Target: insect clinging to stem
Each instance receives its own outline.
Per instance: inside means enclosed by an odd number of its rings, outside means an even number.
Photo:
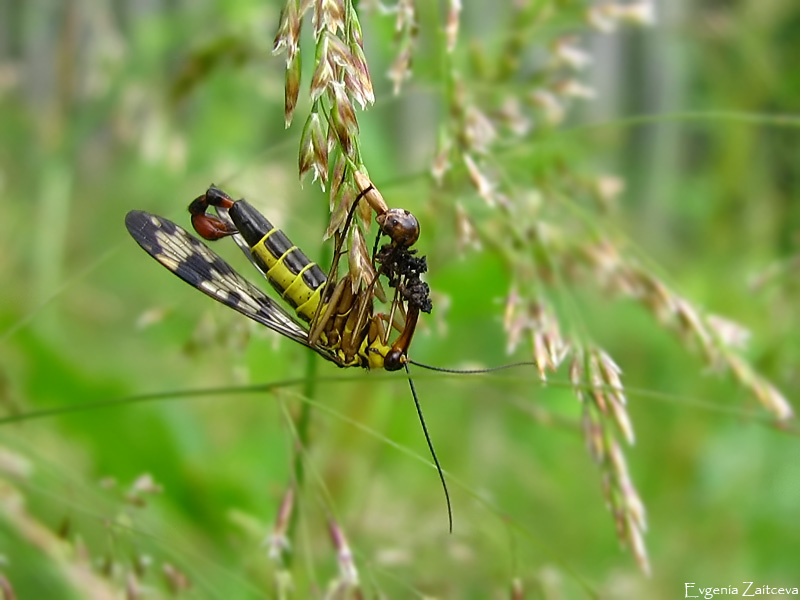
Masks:
[[[430,437],[408,368],[408,352],[421,311],[429,314],[432,308],[429,286],[420,278],[427,270],[426,259],[410,247],[419,239],[419,225],[416,218],[407,210],[389,208],[378,191],[364,174],[356,172],[355,179],[360,191],[348,212],[343,231],[337,235],[333,259],[328,276],[279,230],[245,200],[235,200],[213,185],[189,205],[193,227],[200,236],[209,241],[231,236],[255,267],[268,281],[295,314],[291,314],[259,288],[246,279],[204,243],[170,220],[139,210],[130,211],[126,217],[126,227],[133,238],[147,253],[180,278],[205,294],[284,336],[311,349],[340,367],[360,366],[369,369],[406,370],[418,416],[444,491],[447,505],[449,528],[452,533],[452,508],[444,476]],[[366,276],[349,273],[338,279],[338,262],[345,252],[344,243],[351,229],[356,206],[363,198],[376,213],[379,229],[370,260],[366,262]],[[382,296],[379,279],[383,275],[394,292],[389,314],[374,313],[374,300]],[[390,240],[379,248],[379,242],[385,235]],[[393,330],[399,331],[393,342],[389,339]],[[207,214],[212,206],[216,215]]]

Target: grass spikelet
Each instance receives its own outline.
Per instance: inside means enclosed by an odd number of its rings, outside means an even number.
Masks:
[[[461,0],[448,0],[447,17],[445,27],[445,34],[447,42],[447,52],[452,53],[455,48],[457,43],[460,19],[460,14],[462,9]]]
[[[289,485],[282,498],[271,532],[263,543],[267,550],[267,556],[281,568],[287,565],[292,547],[289,535],[289,531],[295,506],[295,499],[296,497],[294,485]]]
[[[388,74],[389,79],[393,82],[393,91],[395,95],[399,94],[403,84],[411,75],[412,58],[417,39],[419,29],[417,19],[417,12],[414,0],[398,0],[394,10],[396,14],[395,27],[395,36],[397,47],[397,53]]]

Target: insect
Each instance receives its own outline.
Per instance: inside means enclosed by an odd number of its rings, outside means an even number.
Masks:
[[[337,235],[335,252],[328,276],[246,200],[235,200],[213,185],[188,206],[193,226],[200,236],[211,241],[231,236],[295,314],[291,314],[259,288],[246,279],[205,244],[170,220],[139,210],[130,211],[126,216],[126,227],[133,238],[148,254],[184,281],[216,300],[286,337],[311,349],[340,367],[383,368],[390,371],[405,368],[408,374],[408,353],[420,312],[430,312],[432,307],[428,285],[419,278],[427,269],[425,257],[418,257],[412,247],[419,237],[419,226],[415,217],[403,209],[390,209],[366,176],[356,173],[356,180],[361,191],[348,213],[343,232]],[[357,204],[364,198],[376,212],[380,230],[376,238],[366,282],[356,281],[350,271],[338,280],[338,265]],[[417,412],[446,496],[449,524],[452,532],[452,513],[448,490],[425,423],[413,383],[408,377]],[[374,313],[374,299],[379,296],[380,276],[385,276],[394,293],[390,314]],[[388,340],[393,329],[400,331],[393,343]],[[378,248],[382,236],[388,236],[389,242]],[[207,214],[212,206],[217,215]]]

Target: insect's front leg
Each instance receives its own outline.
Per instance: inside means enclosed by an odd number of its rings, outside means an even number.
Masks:
[[[338,282],[327,300],[324,299],[324,294],[310,325],[308,340],[310,345],[316,344],[323,332],[327,332],[328,343],[332,343],[330,334],[331,330],[332,316],[338,312],[346,287],[349,286],[349,276]]]
[[[414,306],[409,306],[406,317],[405,327],[384,358],[384,368],[389,371],[399,370],[408,361],[407,356],[411,341],[413,338],[419,315],[419,309]]]

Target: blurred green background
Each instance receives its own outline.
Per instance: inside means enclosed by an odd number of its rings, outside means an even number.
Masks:
[[[320,239],[328,220],[327,195],[297,180],[297,149],[314,46],[308,46],[297,122],[283,127],[283,59],[269,55],[282,3],[262,0],[0,2],[0,189],[5,200],[0,227],[0,397],[7,420],[0,430],[0,570],[21,598],[107,598],[133,587],[132,572],[150,597],[274,598],[277,572],[263,547],[290,477],[293,437],[289,417],[303,401],[315,407],[291,575],[296,597],[320,597],[337,572],[336,554],[328,538],[325,519],[332,515],[347,535],[368,597],[503,598],[518,577],[530,598],[677,598],[685,586],[798,585],[800,457],[796,425],[775,429],[755,400],[724,376],[708,374],[700,358],[631,301],[615,301],[588,283],[570,291],[592,337],[622,365],[638,443],[625,451],[632,477],[648,510],[651,578],[640,573],[629,551],[621,550],[602,498],[600,480],[575,423],[580,413],[563,369],[544,387],[531,369],[468,377],[415,371],[416,387],[454,499],[455,533],[448,536],[443,501],[403,376],[338,369],[195,292],[147,257],[128,236],[122,221],[130,208],[149,210],[187,225],[185,206],[212,182],[252,201],[315,259],[331,255]],[[602,215],[683,296],[748,328],[752,334],[747,357],[796,404],[800,356],[797,321],[800,212],[800,70],[800,6],[790,0],[659,3],[656,26],[601,35],[580,27],[584,3],[542,2],[548,26],[525,31],[533,44],[574,32],[593,60],[589,78],[599,97],[576,106],[566,124],[541,139],[518,141],[509,154],[536,174],[552,151],[571,172],[619,174],[627,182],[617,213]],[[390,205],[408,208],[420,218],[436,308],[415,339],[411,354],[422,363],[443,366],[496,365],[531,357],[526,347],[507,357],[501,317],[510,279],[498,248],[457,252],[452,205],[457,199],[477,218],[488,210],[469,187],[439,197],[427,175],[444,115],[441,66],[434,45],[443,7],[420,5],[420,37],[412,79],[396,98],[385,75],[393,58],[393,16],[362,14],[366,51],[375,87],[376,105],[360,116],[362,150],[371,175]],[[511,1],[494,8],[464,3],[458,54],[466,85],[481,86],[480,58],[503,48]],[[257,277],[234,248],[215,248],[248,277]],[[248,384],[287,382],[268,391],[243,391]],[[181,577],[192,583],[182,592],[171,591]],[[187,398],[177,392],[224,389]],[[147,472],[156,484],[133,486]]]

